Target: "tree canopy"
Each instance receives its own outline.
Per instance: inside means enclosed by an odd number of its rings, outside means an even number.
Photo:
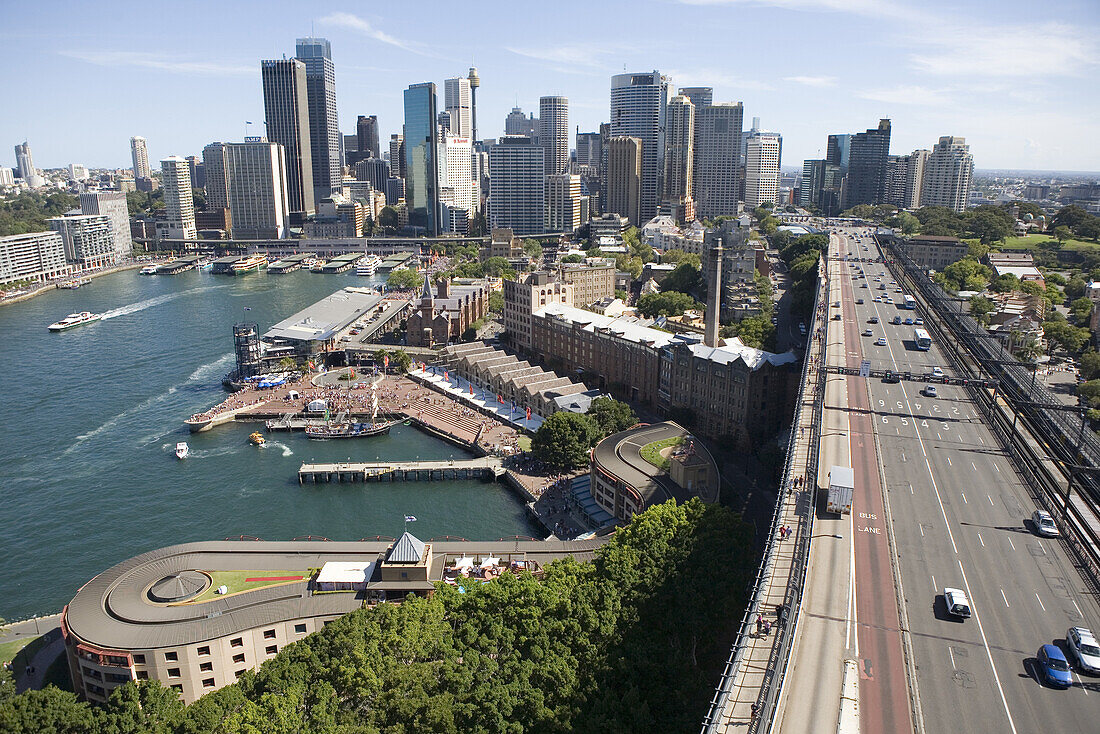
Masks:
[[[58,192],[45,195],[29,190],[7,200],[0,202],[0,237],[31,232],[48,231],[47,218],[59,216],[79,205],[78,197],[66,193]]]
[[[625,430],[638,423],[638,417],[633,410],[627,403],[603,395],[592,402],[586,414],[595,421],[600,430],[601,436],[607,436]]]
[[[421,284],[422,280],[418,274],[413,270],[408,268],[398,268],[391,271],[387,279],[387,286],[391,288],[404,290],[417,288]]]
[[[681,293],[694,294],[700,297],[704,296],[706,292],[706,286],[698,264],[686,260],[678,264],[664,279],[661,284],[662,291],[677,291]]]
[[[532,451],[539,460],[553,467],[568,469],[584,466],[588,460],[588,451],[599,437],[600,429],[595,420],[586,414],[579,414],[566,411],[559,411],[546,418],[535,434],[532,440]]]
[[[658,316],[679,316],[689,309],[701,308],[701,304],[697,303],[691,296],[677,291],[669,290],[654,294],[643,295],[638,301],[637,308],[642,315],[648,318],[654,318]]]

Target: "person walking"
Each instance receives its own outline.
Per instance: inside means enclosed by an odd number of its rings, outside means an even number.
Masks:
[[[760,634],[763,626],[763,620],[762,616],[758,613],[756,620],[756,630],[758,635]]]

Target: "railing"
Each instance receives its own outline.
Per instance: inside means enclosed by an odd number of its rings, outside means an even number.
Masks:
[[[819,438],[818,433],[824,396],[826,373],[824,369],[814,370],[811,364],[812,345],[806,352],[787,451],[787,457],[763,557],[750,592],[750,603],[743,616],[729,656],[702,726],[703,734],[711,734],[720,722],[742,661],[754,616],[763,613],[767,586],[774,568],[778,551],[777,532],[787,506],[796,472],[806,479],[796,512],[798,523],[795,539],[795,549],[784,598],[785,620],[780,618],[756,706],[756,714],[748,724],[747,732],[769,731],[788,660],[803,593],[813,521]],[[820,310],[827,301],[827,258],[819,261],[817,292],[813,309],[815,315],[807,339],[809,346],[820,333],[820,367],[824,367],[824,352],[828,337],[828,320]],[[812,374],[817,376],[812,385],[814,396],[809,436],[800,435],[798,425]],[[799,473],[795,470],[795,447],[800,440],[807,440],[809,448],[806,465]],[[819,333],[814,327],[818,320],[821,324]]]

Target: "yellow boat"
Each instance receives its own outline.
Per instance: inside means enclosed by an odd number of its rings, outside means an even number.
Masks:
[[[249,437],[250,443],[257,446],[261,446],[266,443],[266,438],[259,432],[253,432]]]

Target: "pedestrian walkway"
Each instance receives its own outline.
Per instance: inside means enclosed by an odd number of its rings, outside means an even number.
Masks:
[[[415,367],[409,372],[409,376],[453,398],[464,402],[481,411],[492,413],[500,420],[518,428],[532,432],[537,431],[543,421],[542,417],[533,412],[528,418],[525,411],[511,408],[511,404],[507,400],[503,404],[498,401],[496,394],[478,387],[455,375],[448,374],[448,379],[444,378],[444,369],[429,366],[427,370]]]

